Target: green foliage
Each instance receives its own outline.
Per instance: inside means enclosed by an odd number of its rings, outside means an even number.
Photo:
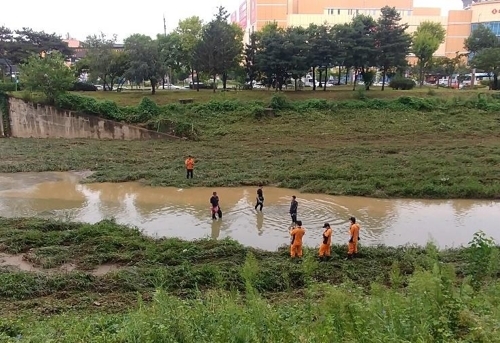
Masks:
[[[482,24],[480,24],[473,30],[468,38],[464,42],[464,46],[467,51],[475,54],[475,53],[479,52],[484,49],[498,47],[500,44],[497,36],[487,27]]]
[[[26,64],[21,66],[21,81],[24,85],[26,90],[32,92],[40,92],[45,96],[47,101],[51,104],[55,103],[56,98],[70,89],[75,81],[75,77],[70,69],[64,63],[64,58],[59,52],[55,51],[42,57],[35,55],[29,57]]]
[[[137,108],[137,111],[138,117],[136,118],[137,122],[141,122],[144,123],[152,119],[153,118],[158,117],[160,113],[160,109],[158,105],[153,101],[150,99],[146,97],[144,97]]]
[[[230,71],[236,69],[241,62],[243,50],[243,32],[239,26],[235,24],[229,24],[227,20],[229,16],[223,7],[219,7],[218,12],[213,20],[204,26],[201,38],[195,48],[195,63],[197,70],[205,72],[215,78],[216,75],[222,75],[223,89],[226,89],[227,76]]]
[[[500,73],[500,47],[495,48],[486,48],[478,52],[471,61],[471,65],[475,67],[485,71],[493,74],[493,89],[497,89],[498,81],[498,76]]]
[[[444,41],[446,32],[440,23],[424,21],[417,28],[413,35],[412,42],[412,51],[418,59],[419,74],[420,84],[423,84],[423,76],[425,71],[432,59],[433,54],[437,51],[439,47]]]
[[[83,91],[81,92],[88,91],[97,91],[97,87],[94,85],[90,83],[82,82],[78,82],[74,83],[70,90],[73,91]]]
[[[16,84],[12,82],[0,82],[0,92],[13,92],[17,90],[18,90]]]
[[[283,94],[281,94],[277,93],[272,96],[270,103],[270,107],[274,109],[275,110],[284,110],[289,109],[293,106],[292,105],[287,97]]]
[[[9,99],[8,95],[1,90],[0,91],[0,113],[2,113],[2,122],[4,130],[4,135],[6,136],[10,136],[10,120]]]
[[[343,261],[337,257],[345,252],[345,246],[333,246],[333,261],[319,263],[315,258],[316,249],[307,249],[301,265],[289,261],[286,248],[273,253],[244,247],[230,240],[189,242],[176,239],[154,239],[144,236],[137,230],[120,226],[109,220],[92,225],[31,219],[0,219],[0,242],[7,251],[31,251],[36,254],[50,246],[67,246],[76,265],[89,267],[112,260],[121,264],[122,269],[102,276],[94,276],[78,271],[63,274],[4,271],[0,273],[0,300],[4,306],[13,305],[0,320],[0,340],[7,342],[25,341],[36,343],[56,341],[67,342],[190,342],[211,343],[268,342],[436,342],[498,342],[496,328],[500,319],[499,309],[500,283],[496,275],[474,289],[467,278],[461,278],[460,266],[465,262],[473,263],[467,250],[459,249],[440,251],[430,244],[427,248],[411,247],[363,247],[362,258],[352,261]],[[478,234],[470,248],[480,262],[497,249]],[[117,300],[119,295],[132,297],[129,303],[121,305],[114,313],[110,313],[108,306]],[[99,292],[97,298],[93,298],[93,292]]]
[[[409,52],[411,44],[411,36],[406,31],[410,25],[406,24],[401,24],[401,16],[396,9],[386,6],[381,9],[381,15],[377,21],[377,30],[375,34],[379,53],[378,64],[381,68],[384,79],[390,69],[407,65],[406,58]],[[383,84],[382,90],[384,90],[385,84]]]
[[[416,85],[415,81],[411,79],[407,78],[403,78],[397,77],[391,80],[389,84],[389,87],[396,90],[409,90],[413,89]]]
[[[62,41],[61,37],[54,33],[50,34],[43,31],[35,31],[32,29],[24,27],[18,30],[12,30],[4,26],[0,26],[0,57],[9,56],[7,57],[12,65],[18,65],[26,62],[31,55],[37,55],[43,52],[58,51],[65,57],[72,56],[73,52],[68,46],[68,44]]]
[[[79,62],[78,73],[84,71],[81,69],[89,69],[91,78],[95,80],[99,80],[103,85],[103,89],[107,92],[108,88],[113,91],[114,86],[119,80],[119,78],[123,77],[129,66],[129,57],[123,52],[114,51],[117,39],[116,34],[109,39],[105,34],[101,33],[100,35],[92,35],[87,37],[84,43],[84,46],[87,51],[84,59]]]
[[[467,267],[467,275],[471,277],[474,288],[478,290],[488,278],[496,278],[498,273],[500,270],[498,265],[499,261],[499,250],[492,238],[488,237],[481,231],[474,234],[474,236],[467,250],[468,254]]]

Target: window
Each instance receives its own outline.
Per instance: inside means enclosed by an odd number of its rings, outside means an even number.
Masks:
[[[411,16],[412,14],[412,10],[408,10],[407,13],[408,16]]]
[[[353,10],[351,9],[348,10],[348,15],[353,15]]]
[[[339,8],[337,11],[338,16],[339,15],[341,14],[341,10]]]

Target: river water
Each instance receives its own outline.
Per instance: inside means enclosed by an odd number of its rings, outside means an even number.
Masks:
[[[230,237],[248,246],[271,250],[289,242],[288,231],[290,220],[288,212],[291,195],[296,195],[299,203],[298,219],[302,220],[307,232],[304,241],[305,245],[314,246],[319,245],[323,222],[329,222],[334,230],[333,243],[345,243],[347,239],[348,219],[351,215],[355,216],[361,226],[362,244],[384,244],[394,246],[409,244],[425,245],[430,239],[441,247],[451,247],[467,244],[475,232],[481,230],[500,242],[500,202],[475,200],[429,200],[377,199],[358,197],[344,197],[313,194],[302,194],[294,190],[264,187],[265,204],[263,213],[258,213],[253,209],[256,187],[224,188],[201,188],[181,189],[143,186],[139,183],[110,183],[80,184],[83,173],[63,173],[28,173],[0,174],[0,216],[9,217],[37,216],[94,223],[106,218],[115,218],[117,222],[137,226],[150,235],[193,239],[209,237],[216,239]],[[212,221],[209,210],[209,199],[213,191],[218,191],[224,216],[222,220]]]

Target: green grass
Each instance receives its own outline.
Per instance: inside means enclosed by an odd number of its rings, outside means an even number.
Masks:
[[[498,324],[500,317],[499,248],[485,237],[477,234],[469,248],[439,251],[432,245],[425,247],[360,247],[360,259],[343,261],[346,246],[334,246],[332,260],[323,263],[316,260],[316,250],[306,249],[303,263],[290,262],[286,248],[273,253],[244,247],[231,240],[187,242],[175,239],[156,240],[143,236],[137,231],[106,221],[93,225],[28,219],[0,219],[0,251],[12,253],[25,252],[43,258],[48,249],[79,266],[77,271],[63,274],[0,271],[0,341],[8,342],[43,342],[239,342],[498,342]],[[121,266],[120,270],[101,276],[93,276],[83,271],[102,263],[115,263]]]
[[[88,169],[96,171],[91,180],[116,182],[140,180],[150,185],[177,186],[229,186],[267,184],[299,189],[306,192],[383,197],[440,198],[500,198],[500,175],[497,168],[500,163],[500,116],[495,109],[499,100],[478,99],[477,95],[471,99],[455,98],[444,102],[415,98],[403,98],[392,103],[353,101],[334,107],[315,99],[297,103],[293,109],[279,111],[275,118],[261,117],[255,105],[245,107],[243,102],[212,102],[183,109],[181,105],[166,107],[164,116],[193,125],[199,132],[198,141],[154,142],[134,142],[48,139],[5,139],[0,146],[1,163],[0,172],[83,170]],[[183,161],[189,153],[197,159],[195,179],[189,183],[185,180]]]

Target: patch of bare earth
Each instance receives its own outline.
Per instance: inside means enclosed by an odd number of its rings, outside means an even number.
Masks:
[[[72,263],[66,263],[56,268],[44,269],[37,266],[27,261],[24,254],[15,254],[17,255],[10,254],[0,253],[0,268],[4,269],[28,272],[49,273],[49,274],[62,273],[66,273],[74,271],[82,271],[78,269],[76,265]],[[114,271],[118,270],[121,266],[114,264],[105,264],[97,266],[94,270],[89,271],[84,271],[82,272],[87,272],[95,276],[102,276]]]

